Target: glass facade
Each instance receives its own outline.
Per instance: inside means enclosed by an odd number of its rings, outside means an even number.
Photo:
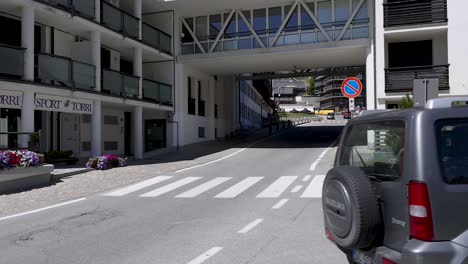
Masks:
[[[291,4],[251,10],[242,10],[242,15],[234,13],[231,18],[230,13],[212,14],[207,16],[191,17],[185,19],[190,29],[195,35],[206,52],[219,52],[237,50],[262,48],[262,44],[255,38],[249,28],[249,24],[256,32],[264,46],[270,47],[307,44],[332,41],[369,38],[369,30],[368,1],[363,2],[345,33],[341,36],[344,27],[354,11],[358,7],[360,0],[334,0],[334,4],[329,0],[317,0],[305,2],[306,9],[302,4],[295,5]],[[182,29],[183,34],[181,38],[182,44],[182,54],[190,54],[203,53],[192,37],[188,29],[183,24]],[[330,38],[326,37],[316,24],[310,14],[314,15]],[[218,43],[213,47],[216,38],[225,24],[227,24],[226,29]],[[275,41],[275,36],[286,18],[291,13],[284,28]]]

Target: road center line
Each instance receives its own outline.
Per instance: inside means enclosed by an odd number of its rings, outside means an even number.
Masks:
[[[0,218],[0,222],[1,221],[17,217],[31,214],[36,213],[47,210],[63,206],[79,202],[87,199],[85,198],[81,198],[79,199],[78,199],[62,203],[46,207],[30,211],[13,215],[8,216]]]
[[[315,170],[318,164],[321,160],[320,158],[318,159],[312,163],[311,167],[310,165],[310,170],[313,171]]]
[[[281,199],[280,201],[275,204],[272,208],[273,209],[279,209],[287,203],[289,199]]]
[[[302,185],[298,185],[294,187],[291,192],[293,193],[297,193],[303,186]]]
[[[200,264],[212,257],[216,254],[220,252],[223,248],[221,247],[213,247],[199,256],[187,263],[188,264]]]
[[[263,221],[263,219],[257,219],[253,221],[240,230],[237,232],[241,234],[245,234],[247,233]]]

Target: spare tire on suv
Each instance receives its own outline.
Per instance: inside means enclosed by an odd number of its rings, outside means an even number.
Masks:
[[[365,249],[370,247],[376,243],[382,234],[382,221],[380,213],[378,197],[373,184],[369,177],[361,169],[350,166],[343,166],[331,169],[324,180],[322,204],[327,234],[332,236],[333,241],[342,247],[347,248]]]

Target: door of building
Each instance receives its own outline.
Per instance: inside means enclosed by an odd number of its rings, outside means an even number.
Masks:
[[[62,113],[60,118],[61,136],[61,150],[66,151],[72,151],[75,156],[80,156],[80,117],[78,114],[74,114]]]
[[[145,152],[153,151],[154,150],[164,148],[166,147],[166,120],[162,119],[157,119],[159,120],[145,120]]]
[[[131,145],[132,139],[132,113],[130,112],[124,112],[124,155],[128,156],[132,155],[132,143]]]

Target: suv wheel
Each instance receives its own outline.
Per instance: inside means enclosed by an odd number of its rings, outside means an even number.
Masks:
[[[367,175],[361,169],[350,166],[344,166],[331,169],[328,173],[323,184],[323,195],[322,204],[325,221],[325,226],[331,234],[335,243],[344,248],[351,248],[364,249],[372,247],[377,241],[381,234],[382,230],[381,226],[382,222],[380,212],[378,198],[373,184]]]

